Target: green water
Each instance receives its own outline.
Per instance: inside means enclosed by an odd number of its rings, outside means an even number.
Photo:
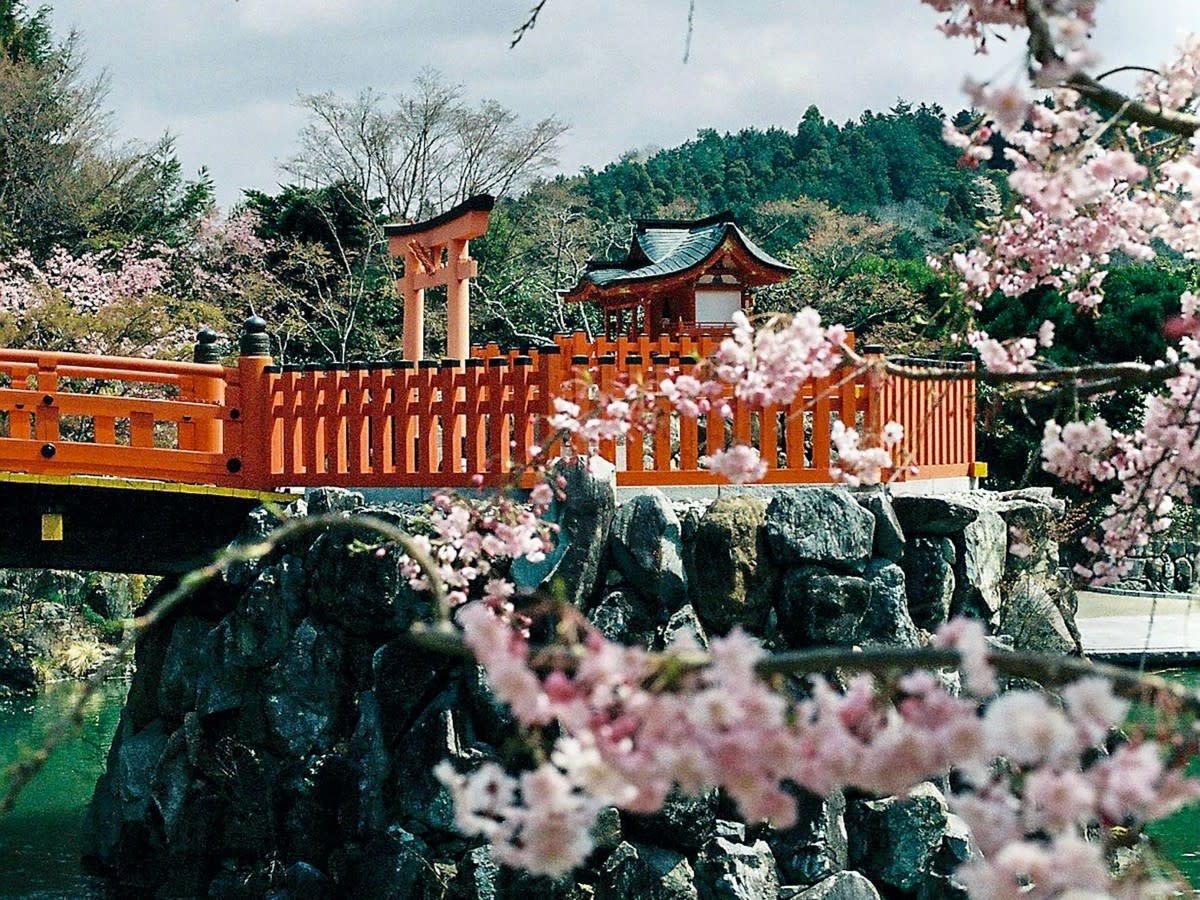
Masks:
[[[13,811],[0,817],[0,898],[105,898],[105,882],[84,873],[79,862],[82,819],[116,727],[128,685],[123,682],[111,682],[89,703],[79,735],[60,746],[18,799]],[[78,686],[64,683],[47,686],[39,695],[0,701],[0,770],[16,759],[21,748],[38,746],[47,728],[68,710]]]
[[[1156,845],[1167,859],[1176,865],[1194,888],[1193,894],[1200,895],[1200,805],[1194,805],[1184,809],[1150,829]],[[1160,671],[1155,673],[1194,689],[1200,688],[1200,668],[1180,668]],[[1193,759],[1190,765],[1190,774],[1194,777],[1200,776],[1200,760]]]

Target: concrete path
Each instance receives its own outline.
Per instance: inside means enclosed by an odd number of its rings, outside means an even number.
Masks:
[[[1079,591],[1079,608],[1076,619],[1086,654],[1097,658],[1120,662],[1135,661],[1145,654],[1148,664],[1173,664],[1200,661],[1200,597],[1161,596],[1149,595],[1141,596]]]

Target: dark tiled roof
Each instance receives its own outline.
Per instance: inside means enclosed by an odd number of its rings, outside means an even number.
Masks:
[[[784,277],[794,270],[756,246],[733,221],[729,212],[694,221],[640,219],[636,224],[633,242],[626,260],[593,264],[583,277],[597,287],[658,278],[683,272],[706,261],[732,233],[753,259],[763,266],[779,271]]]

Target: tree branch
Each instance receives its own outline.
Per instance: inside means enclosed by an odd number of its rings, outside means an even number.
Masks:
[[[1121,118],[1149,127],[1189,138],[1200,129],[1200,116],[1150,105],[1099,83],[1098,79],[1078,70],[1065,79],[1064,86],[1075,90],[1107,111]],[[1056,68],[1066,63],[1055,48],[1046,11],[1042,0],[1026,0],[1025,7],[1027,26],[1030,32],[1028,47],[1031,58],[1043,67]],[[1031,76],[1036,83],[1036,72],[1031,72]]]

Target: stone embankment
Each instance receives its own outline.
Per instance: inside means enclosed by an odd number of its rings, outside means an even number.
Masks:
[[[488,852],[456,835],[448,795],[429,773],[438,760],[479,761],[512,752],[513,724],[474,665],[415,648],[404,636],[412,623],[429,615],[428,603],[406,587],[394,553],[361,552],[346,535],[329,533],[251,566],[241,565],[197,595],[167,628],[149,635],[138,650],[136,677],[90,814],[90,859],[145,896],[445,898],[789,898],[960,897],[949,872],[973,851],[970,836],[933,782],[902,799],[839,795],[824,800],[797,791],[801,823],[787,830],[743,824],[723,796],[675,797],[655,816],[608,813],[596,828],[597,851],[573,879],[556,883],[496,867]],[[521,581],[557,580],[608,637],[662,648],[684,629],[701,641],[740,625],[776,649],[839,644],[923,644],[937,624],[958,613],[981,617],[1017,648],[1076,652],[1072,590],[1059,576],[1052,528],[1059,510],[1046,492],[891,498],[882,492],[813,487],[674,504],[654,490],[617,505],[611,481],[596,471],[570,470],[569,501],[557,511],[564,542],[544,565],[517,567]],[[310,511],[358,512],[359,498],[326,491],[310,498]],[[394,508],[370,510],[408,528],[414,510]]]

